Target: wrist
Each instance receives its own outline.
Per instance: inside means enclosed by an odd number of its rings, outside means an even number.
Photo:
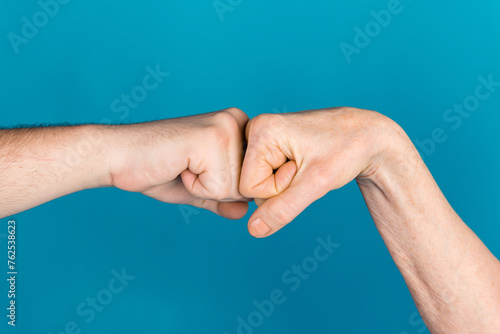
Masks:
[[[83,130],[85,138],[82,142],[83,147],[88,144],[89,152],[88,156],[86,159],[90,165],[89,172],[92,176],[93,185],[89,188],[108,187],[112,186],[111,181],[110,168],[112,159],[113,147],[111,137],[111,125],[90,125],[84,125]]]
[[[409,183],[414,180],[418,180],[419,175],[427,170],[417,150],[402,128],[398,124],[386,117],[382,115],[382,122],[376,126],[377,140],[374,142],[372,137],[367,140],[373,143],[373,154],[367,166],[356,179],[360,187],[375,187],[387,193],[398,184],[398,186]]]
[[[105,128],[103,138],[107,159],[107,170],[109,186],[113,186],[127,191],[140,192],[157,185],[166,183],[176,178],[188,165],[188,148],[187,130],[180,125],[175,125],[170,119],[151,122],[122,125],[113,125]]]
[[[418,152],[404,131],[394,121],[388,120],[387,128],[380,137],[380,148],[372,158],[366,169],[356,179],[358,185],[377,227],[381,232],[386,243],[395,245],[399,244],[397,230],[408,224],[412,225],[419,221],[425,219],[425,213],[428,209],[430,201],[438,205],[445,205],[446,201],[443,197]]]
[[[89,124],[57,128],[62,138],[61,144],[64,149],[54,151],[53,155],[55,160],[59,160],[67,172],[75,182],[75,186],[78,190],[105,187],[110,185],[109,172],[108,146],[106,144],[106,126]]]

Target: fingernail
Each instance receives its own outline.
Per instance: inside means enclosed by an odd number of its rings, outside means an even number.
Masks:
[[[259,218],[256,219],[250,223],[251,227],[252,227],[253,235],[257,237],[260,237],[265,235],[271,231],[271,228],[266,224]]]

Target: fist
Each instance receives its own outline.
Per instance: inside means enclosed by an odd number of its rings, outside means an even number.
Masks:
[[[284,114],[265,114],[257,116],[249,122],[246,128],[246,135],[248,146],[241,172],[240,191],[245,197],[254,198],[259,207],[250,218],[248,227],[251,234],[256,237],[265,237],[272,234],[289,223],[309,205],[330,191],[341,187],[355,178],[370,174],[376,167],[378,154],[382,151],[380,142],[388,119],[375,112],[350,108],[335,108]]]
[[[120,143],[112,160],[111,174],[113,186],[129,191],[139,192],[163,202],[191,205],[207,209],[227,218],[238,219],[244,216],[248,209],[248,200],[239,193],[240,174],[244,151],[244,132],[248,117],[244,112],[234,107],[220,111],[187,117],[136,124],[118,126],[116,130],[118,139],[113,141]]]

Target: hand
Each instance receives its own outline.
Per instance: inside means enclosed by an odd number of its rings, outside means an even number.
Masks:
[[[398,132],[395,123],[380,114],[370,111],[351,108],[336,108],[284,114],[265,114],[257,116],[248,123],[246,130],[248,146],[242,169],[240,191],[245,197],[254,198],[260,206],[249,219],[249,232],[256,237],[265,237],[272,234],[290,222],[308,206],[331,190],[339,188],[356,178],[367,179],[373,176],[382,161],[386,148],[391,141],[390,135]],[[395,135],[392,140],[397,140]]]
[[[114,142],[118,143],[112,149],[110,165],[111,185],[127,191],[139,192],[164,202],[180,204],[188,204],[207,209],[227,218],[239,219],[245,215],[248,209],[248,200],[241,195],[238,188],[244,147],[244,130],[249,117],[236,107],[216,112],[188,117],[136,124],[115,126]]]

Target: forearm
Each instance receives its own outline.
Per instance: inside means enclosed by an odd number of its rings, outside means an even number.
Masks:
[[[51,200],[80,190],[109,185],[109,176],[104,142],[106,141],[106,126],[92,125],[77,126],[32,128],[0,130],[0,217],[5,217],[33,207]]]
[[[245,202],[238,189],[241,166],[243,133],[248,117],[240,109],[231,108],[220,111],[187,117],[124,125],[94,125],[0,130],[0,219],[73,192],[91,188],[112,186],[126,191],[139,192],[164,202],[195,205],[232,219],[238,219],[246,213],[248,205],[244,203],[218,203],[223,202]]]
[[[463,222],[451,207],[441,192],[413,145],[400,131],[393,139],[399,146],[376,162],[368,177],[359,177],[357,181],[377,227],[406,282],[421,314],[432,333],[497,333],[500,329],[500,265],[498,261],[480,240]]]

